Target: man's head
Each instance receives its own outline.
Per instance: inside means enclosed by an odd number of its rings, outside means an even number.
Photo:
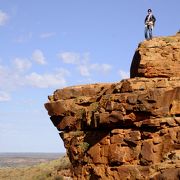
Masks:
[[[152,13],[152,10],[150,9],[148,9],[148,13]]]

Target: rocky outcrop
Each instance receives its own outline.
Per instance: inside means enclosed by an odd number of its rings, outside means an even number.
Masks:
[[[105,180],[118,179],[179,179],[180,175],[180,77],[180,48],[180,37],[178,33],[176,36],[156,38],[150,41],[142,42],[139,46],[134,55],[131,67],[131,78],[117,83],[95,84],[69,87],[62,89],[56,90],[52,96],[49,96],[49,102],[44,104],[53,123],[60,132],[60,135],[64,142],[65,147],[73,168],[74,179],[101,179]]]
[[[138,48],[135,53],[132,63],[130,72],[131,74],[131,78],[136,77],[144,77],[148,78],[159,77],[180,77],[180,69],[179,71],[180,65],[180,37],[180,33],[176,33],[178,34],[175,36],[171,36],[165,37],[155,38],[151,41],[146,41],[142,43],[140,43]]]

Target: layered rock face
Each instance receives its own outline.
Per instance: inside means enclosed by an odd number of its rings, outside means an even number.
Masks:
[[[179,46],[180,33],[176,33],[178,34],[176,36],[172,36],[157,38],[153,39],[153,41],[146,41],[140,44],[139,47],[135,53],[132,63],[131,68],[131,78],[136,77],[144,77],[148,78],[159,77],[180,77],[180,69],[179,71],[180,65],[180,53]]]
[[[69,87],[62,89],[56,90],[52,96],[49,96],[49,101],[45,105],[52,121],[59,131],[64,144],[73,167],[73,179],[89,179],[93,180],[100,179],[106,180],[143,179],[173,179],[175,180],[180,178],[180,84],[180,36],[178,33],[176,36],[156,38],[152,40],[141,43],[135,53],[131,67],[131,78],[123,80],[117,83],[99,84],[95,84]]]

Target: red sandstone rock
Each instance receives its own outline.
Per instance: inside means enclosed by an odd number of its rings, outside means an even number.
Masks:
[[[180,176],[180,82],[180,35],[158,38],[156,38],[150,41],[146,41],[141,43],[135,53],[131,67],[131,79],[127,79],[117,83],[95,84],[80,86],[75,86],[62,89],[56,90],[52,96],[49,96],[49,101],[44,105],[48,112],[54,125],[61,131],[60,135],[64,142],[64,144],[73,167],[74,179],[101,179],[106,180],[123,179],[150,179],[154,180],[159,179],[178,179]]]
[[[130,74],[131,78],[136,77],[145,77],[149,78],[156,77],[179,77],[180,75],[180,35],[177,34],[176,36],[172,36],[166,37],[155,38],[151,41],[146,41],[142,43],[140,43],[138,48],[135,53],[131,66],[131,69]]]

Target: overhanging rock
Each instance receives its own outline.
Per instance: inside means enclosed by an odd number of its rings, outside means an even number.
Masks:
[[[171,179],[178,179],[180,172],[180,73],[180,36],[177,34],[176,36],[156,38],[150,41],[142,42],[135,53],[131,67],[131,78],[117,83],[97,84],[86,85],[69,87],[57,90],[54,93],[49,99],[45,106],[52,121],[59,131],[63,131],[59,134],[63,140],[68,155],[73,167],[73,179],[101,179],[105,180],[114,179],[163,179],[164,177]]]

